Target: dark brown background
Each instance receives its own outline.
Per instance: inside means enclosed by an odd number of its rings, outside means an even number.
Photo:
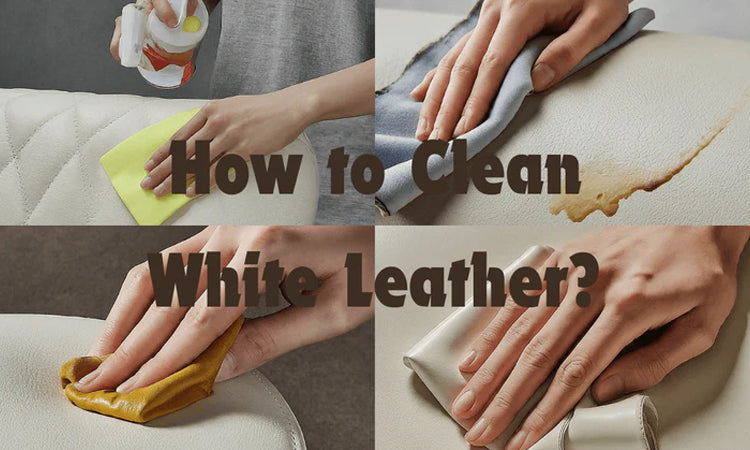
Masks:
[[[147,252],[159,251],[198,232],[200,227],[0,227],[0,250],[4,267],[0,271],[0,313],[30,313],[105,318],[129,268],[145,260]],[[374,328],[372,320],[352,332],[334,339],[294,351],[264,365],[260,370],[275,384],[297,416],[310,449],[361,449],[374,448]]]

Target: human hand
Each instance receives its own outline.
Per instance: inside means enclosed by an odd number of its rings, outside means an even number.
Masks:
[[[158,18],[168,26],[173,28],[177,26],[178,20],[177,14],[172,8],[167,0],[141,0],[141,4],[143,4],[146,15],[150,14],[151,11],[155,9]],[[110,44],[110,51],[112,56],[116,61],[120,61],[119,52],[119,45],[121,34],[121,17],[117,17],[115,21],[115,27]],[[191,16],[195,11],[198,5],[197,0],[189,0],[187,12]]]
[[[733,306],[736,293],[736,270],[739,257],[750,233],[750,228],[708,227],[625,227],[603,229],[575,241],[551,256],[542,267],[569,267],[568,279],[560,286],[562,299],[559,308],[540,306],[547,303],[543,293],[538,307],[525,309],[511,303],[501,309],[473,345],[458,369],[474,374],[452,404],[452,413],[459,419],[478,418],[464,438],[473,445],[484,446],[499,436],[544,381],[554,373],[551,383],[540,402],[530,412],[507,445],[508,449],[528,448],[540,439],[572,409],[590,387],[596,402],[607,402],[626,394],[653,386],[676,367],[710,348],[720,328]],[[599,263],[599,275],[595,285],[587,289],[579,289],[575,280],[584,274],[572,266],[569,257],[580,250],[593,254]],[[643,334],[655,328],[663,332],[656,340],[632,351],[621,352]],[[589,292],[591,299],[588,307],[577,306],[576,295],[583,291]]]
[[[535,91],[542,91],[552,86],[564,77],[591,51],[606,41],[627,18],[629,0],[484,0],[476,28],[468,33],[443,57],[437,68],[428,73],[420,84],[412,91],[411,96],[418,101],[423,101],[415,138],[420,140],[437,139],[446,141],[472,130],[484,120],[505,76],[508,68],[528,40],[545,30],[562,34],[551,42],[538,58],[531,73]]]
[[[291,306],[277,313],[259,319],[247,320],[221,366],[217,381],[228,379],[248,371],[288,351],[344,333],[356,327],[372,316],[373,308],[347,307],[346,253],[358,252],[363,254],[363,288],[372,291],[374,280],[374,227],[318,227],[210,227],[198,234],[165,250],[161,254],[181,253],[184,260],[189,253],[221,251],[222,266],[232,267],[242,275],[247,251],[260,251],[259,272],[267,261],[279,260],[279,264],[288,270],[301,266],[310,267],[318,276],[321,284],[314,307]],[[96,370],[79,381],[77,388],[83,392],[117,388],[117,392],[126,393],[157,382],[188,365],[233,323],[245,310],[243,294],[237,307],[224,306],[216,307],[207,307],[207,277],[204,265],[198,287],[199,297],[193,307],[180,307],[175,294],[171,307],[158,307],[153,301],[154,293],[147,263],[142,263],[130,270],[102,329],[89,352],[93,357],[112,353]],[[258,289],[264,291],[265,285],[259,273]],[[245,292],[241,280],[238,292]]]
[[[196,141],[210,140],[210,159],[213,163],[210,175],[210,186],[215,185],[215,159],[226,153],[235,153],[247,160],[254,154],[269,154],[280,150],[295,140],[312,121],[311,117],[290,88],[268,94],[253,96],[238,96],[209,101],[196,115],[151,156],[144,166],[148,173],[141,183],[141,188],[152,190],[158,198],[172,192],[172,158],[170,154],[171,140],[186,140],[186,157],[191,159],[195,155]],[[186,192],[187,197],[196,196],[194,184],[188,184]]]

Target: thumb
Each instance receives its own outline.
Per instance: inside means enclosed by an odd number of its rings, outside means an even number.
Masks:
[[[281,311],[261,318],[246,321],[224,359],[216,378],[217,382],[232,378],[254,369],[273,359],[298,348],[330,337],[325,323],[321,323],[316,316],[315,312],[316,308],[291,306]]]
[[[535,63],[531,74],[534,91],[538,92],[550,88],[568,75],[585,56],[600,45],[604,43],[627,17],[627,10],[624,17],[618,14],[604,14],[589,8],[581,14],[565,33],[554,39],[542,52]]]
[[[599,403],[609,402],[629,393],[644,390],[657,384],[669,373],[684,362],[695,357],[704,352],[713,345],[716,334],[695,326],[698,311],[694,310],[678,319],[654,342],[617,358],[597,379],[592,386],[592,394],[595,400]]]

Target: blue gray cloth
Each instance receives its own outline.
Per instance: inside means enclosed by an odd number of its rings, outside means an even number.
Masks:
[[[375,152],[386,168],[384,183],[376,195],[377,205],[384,215],[395,213],[423,193],[412,179],[412,155],[421,143],[414,136],[422,104],[413,100],[409,95],[411,91],[454,45],[461,37],[476,26],[480,9],[478,4],[466,20],[460,23],[441,39],[425,49],[416,56],[397,81],[376,94]],[[467,141],[467,157],[471,158],[501,134],[518,111],[526,96],[533,91],[531,73],[534,63],[542,51],[552,40],[554,36],[539,36],[529,41],[510,66],[486,120],[474,129],[458,137]],[[632,12],[624,24],[603,44],[587,55],[571,73],[583,68],[635,36],[644,26],[654,18],[654,11],[642,8]],[[453,153],[449,151],[445,158],[433,154],[427,162],[427,169],[432,180],[450,174],[453,166]]]

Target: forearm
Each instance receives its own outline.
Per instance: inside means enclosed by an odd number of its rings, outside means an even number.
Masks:
[[[288,88],[292,95],[296,96],[309,124],[315,123],[320,121],[374,114],[374,59]]]

